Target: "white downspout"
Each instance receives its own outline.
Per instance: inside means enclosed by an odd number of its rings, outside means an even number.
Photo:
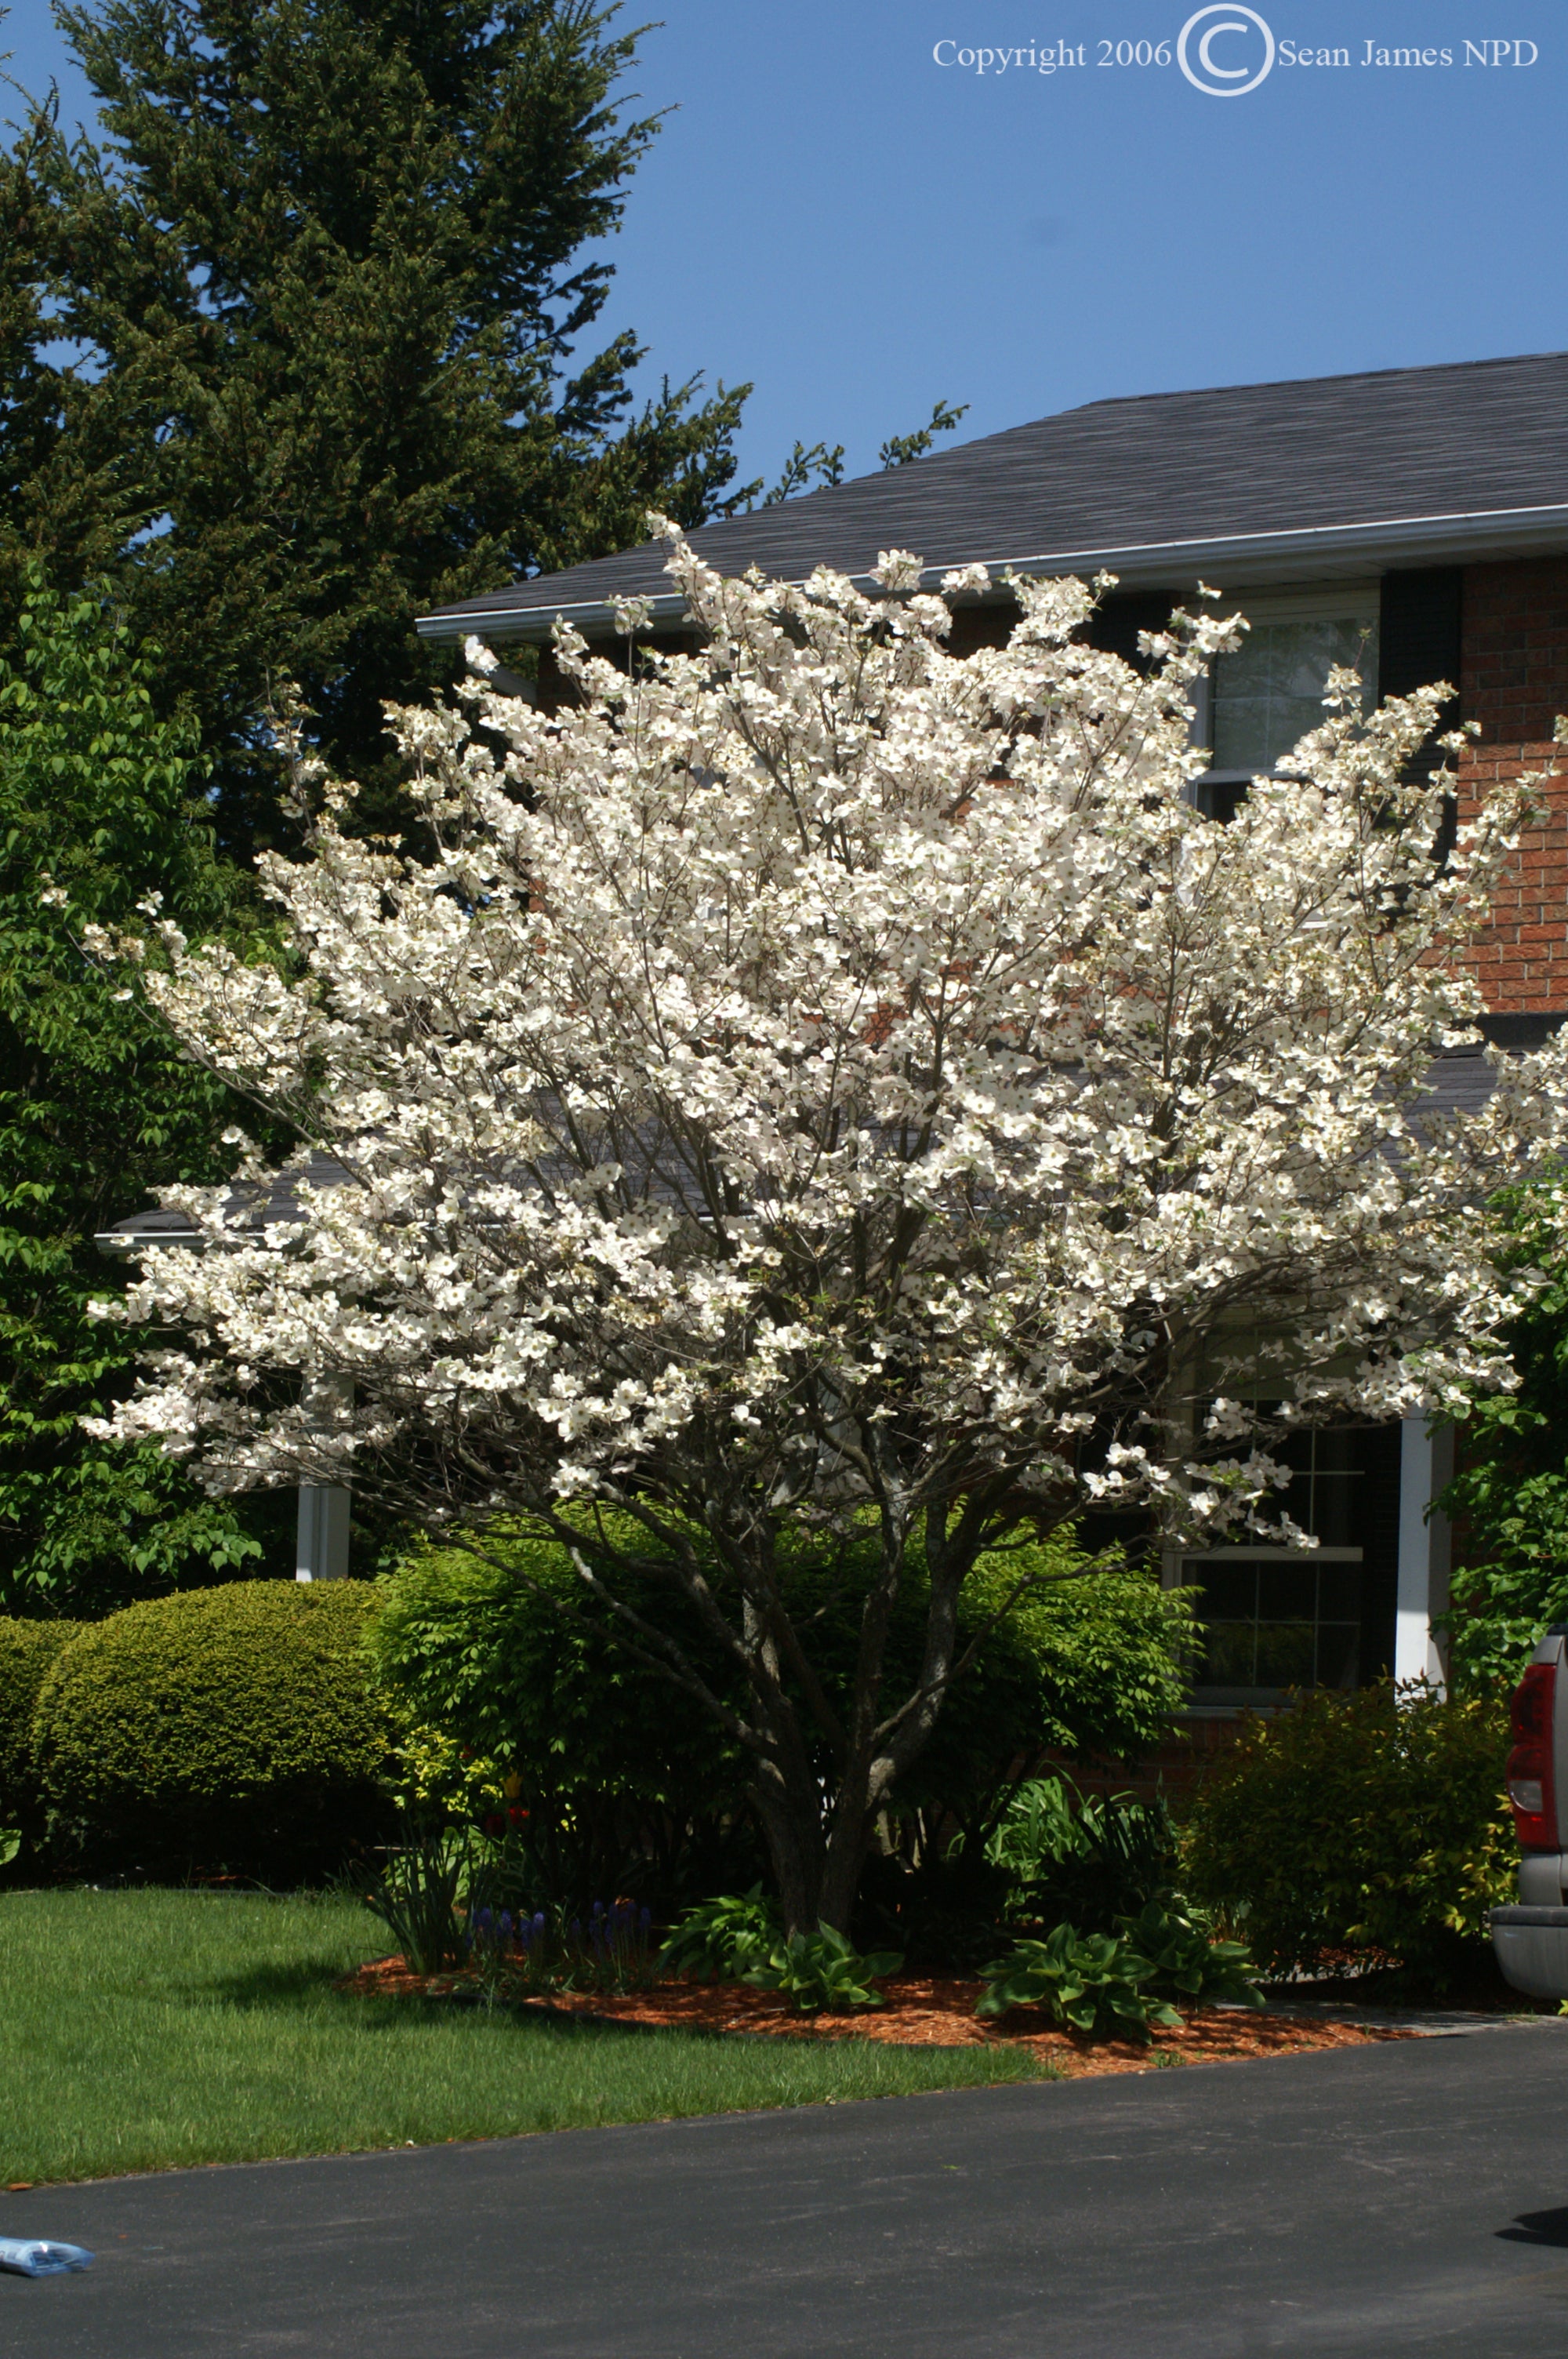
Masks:
[[[1424,1415],[1402,1419],[1400,1488],[1395,1659],[1393,1669],[1396,1681],[1424,1678],[1441,1691],[1445,1683],[1445,1661],[1431,1624],[1448,1605],[1451,1562],[1451,1529],[1445,1515],[1429,1512],[1432,1502],[1451,1479],[1454,1463],[1454,1428],[1446,1425],[1431,1434]]]

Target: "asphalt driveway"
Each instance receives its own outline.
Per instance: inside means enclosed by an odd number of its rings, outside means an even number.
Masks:
[[[323,2359],[1252,2359],[1252,2354],[1463,2354],[1463,2359],[1563,2359],[1568,2353],[1568,2027],[1541,2022],[1483,2033],[1074,2083],[1007,2088],[438,2148],[187,2172],[0,2196],[0,2234],[50,2234],[95,2248],[93,2270],[54,2281],[0,2277],[0,2347],[10,2359],[217,2359],[298,2353]]]

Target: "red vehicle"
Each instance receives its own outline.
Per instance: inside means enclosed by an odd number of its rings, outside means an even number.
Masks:
[[[1495,1908],[1491,1919],[1494,1947],[1502,1973],[1512,1986],[1531,1995],[1568,1998],[1568,1624],[1558,1624],[1544,1636],[1511,1701],[1512,1743],[1506,1777],[1521,1850],[1518,1904]]]

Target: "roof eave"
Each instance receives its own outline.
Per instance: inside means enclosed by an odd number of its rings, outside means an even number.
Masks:
[[[1541,507],[1460,513],[1175,541],[979,557],[993,574],[1115,574],[1121,587],[1185,586],[1213,572],[1249,585],[1311,578],[1339,560],[1363,567],[1382,567],[1414,560],[1429,564],[1543,554],[1568,547],[1568,503]],[[489,640],[547,642],[558,619],[570,623],[589,637],[615,629],[615,609],[608,599],[562,603],[526,602],[537,584],[523,583],[516,607],[447,608],[417,619],[418,635],[436,641],[458,641],[474,633]],[[687,612],[683,595],[673,591],[645,600],[651,624],[676,624]],[[951,559],[923,572],[921,586],[934,589],[951,566],[976,560]],[[851,578],[868,592],[877,586],[868,572]],[[989,597],[1007,595],[999,579]]]

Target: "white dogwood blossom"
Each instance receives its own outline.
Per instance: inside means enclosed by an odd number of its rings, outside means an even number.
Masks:
[[[629,1640],[719,1712],[746,1746],[792,1920],[843,1922],[871,1824],[927,1736],[955,1670],[957,1596],[983,1549],[1101,1506],[1145,1507],[1170,1539],[1215,1539],[1278,1521],[1277,1420],[1412,1415],[1509,1381],[1486,1200],[1561,1139],[1568,1071],[1559,1051],[1503,1059],[1484,1113],[1441,1116],[1420,1103],[1433,1051],[1472,1035],[1478,1001],[1463,956],[1527,812],[1530,784],[1500,791],[1439,857],[1445,779],[1411,769],[1441,704],[1437,688],[1367,714],[1353,674],[1334,676],[1321,726],[1220,825],[1198,808],[1192,684],[1236,637],[1236,621],[1179,614],[1134,666],[1084,642],[1095,594],[1075,581],[1015,583],[1021,618],[1006,646],[948,654],[949,601],[989,587],[975,567],[923,595],[915,559],[889,552],[871,594],[827,571],[800,587],[717,577],[677,541],[671,564],[704,644],[616,667],[562,628],[557,653],[578,700],[556,714],[494,691],[480,648],[460,701],[392,714],[433,839],[422,859],[345,834],[334,789],[302,860],[262,863],[298,958],[286,969],[185,944],[168,923],[137,983],[194,1052],[314,1149],[313,1178],[285,1182],[249,1157],[236,1190],[171,1190],[206,1245],[146,1249],[124,1313],[162,1334],[113,1430],[188,1456],[212,1487],[351,1482],[431,1526],[557,1519],[608,1501],[639,1517],[750,1681],[746,1711],[711,1696],[668,1636],[622,1611]],[[846,1524],[876,1535],[853,1707],[839,1713],[820,1692],[777,1565],[782,1536]],[[885,1623],[914,1538],[930,1572],[926,1647],[917,1690],[883,1693]]]

